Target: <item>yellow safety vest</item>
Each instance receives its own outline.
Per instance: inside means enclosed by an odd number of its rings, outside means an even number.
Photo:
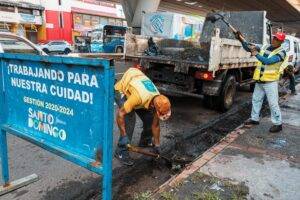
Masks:
[[[259,81],[263,81],[268,82],[275,81],[279,80],[281,71],[282,70],[281,66],[285,66],[287,62],[287,55],[283,61],[274,64],[268,65],[263,65],[262,62],[258,61],[257,66],[254,72],[253,79]],[[280,47],[271,52],[268,57],[269,58],[279,53],[284,50]],[[259,54],[262,56],[263,56],[268,46],[269,45],[264,45]],[[264,71],[261,70],[264,68]]]
[[[158,90],[151,80],[142,72],[138,69],[134,68],[129,68],[123,76],[121,80],[115,85],[115,89],[121,92],[127,96],[127,99],[130,95],[129,88],[133,87],[140,97],[142,102],[138,107],[139,108],[148,108],[150,103],[155,96],[160,95],[159,91]]]

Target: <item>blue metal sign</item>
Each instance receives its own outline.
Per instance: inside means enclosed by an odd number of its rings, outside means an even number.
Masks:
[[[111,199],[112,154],[113,106],[113,95],[114,71],[109,60],[74,58],[55,57],[13,54],[1,54],[1,77],[2,91],[0,95],[1,111],[0,121],[2,130],[1,137],[1,155],[2,173],[5,184],[9,182],[7,155],[6,133],[10,133],[29,141],[70,161],[103,176],[103,199]]]

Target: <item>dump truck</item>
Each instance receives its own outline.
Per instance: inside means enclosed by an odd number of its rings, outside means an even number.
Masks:
[[[252,89],[254,85],[252,78],[257,59],[244,50],[241,44],[235,37],[227,25],[220,20],[215,22],[208,20],[210,15],[215,14],[210,12],[205,19],[199,42],[195,42],[158,37],[154,37],[150,35],[137,35],[126,33],[125,50],[126,60],[133,61],[140,65],[147,75],[158,87],[161,92],[170,95],[183,95],[204,98],[205,107],[216,108],[223,111],[230,109],[234,102],[237,87],[249,84]],[[224,12],[220,13],[228,22],[242,33],[248,42],[262,45],[270,43],[272,33],[271,24],[267,18],[265,11],[244,11],[240,12]],[[154,41],[158,48],[158,54],[147,54],[148,42],[150,38]]]

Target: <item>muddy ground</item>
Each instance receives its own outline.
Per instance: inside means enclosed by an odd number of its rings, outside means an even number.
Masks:
[[[197,127],[185,130],[182,130],[182,134],[173,134],[166,142],[163,149],[163,153],[167,155],[174,154],[180,157],[182,156],[186,158],[194,159],[216,143],[228,133],[233,130],[245,121],[249,117],[251,106],[250,101],[245,100],[245,101],[228,112],[217,116],[203,124]],[[179,165],[168,166],[162,161],[154,161],[151,159],[145,157],[141,157],[136,160],[135,166],[131,167],[120,167],[113,170],[114,178],[113,189],[114,199],[132,199],[136,196],[147,191],[152,191],[158,187],[182,169]],[[97,199],[98,194],[92,198]]]
[[[230,132],[236,128],[249,118],[251,110],[251,98],[246,98],[244,97],[242,102],[226,113],[217,115],[198,126],[193,126],[192,128],[184,130],[177,134],[172,134],[172,137],[167,138],[163,148],[163,155],[175,155],[193,160],[219,141]],[[180,172],[184,166],[174,165],[170,166],[162,161],[155,161],[145,157],[141,157],[136,160],[135,166],[131,167],[122,167],[114,170],[113,189],[114,199],[148,199],[139,197],[150,195],[149,194],[174,175]],[[216,192],[208,190],[203,193],[194,193],[192,192],[186,196],[194,197],[198,195],[198,199],[211,199],[208,197],[222,197],[230,199],[245,199],[247,193],[247,188],[243,185],[235,185],[231,184],[225,180],[217,180],[213,177],[202,177],[197,179],[198,184],[194,184],[195,180],[184,184],[182,187],[190,187],[194,191],[208,186],[211,181],[215,181],[224,186],[225,184],[225,192]],[[171,189],[162,195],[161,193],[161,199],[183,199],[185,194],[174,194],[174,190]],[[265,103],[261,113],[264,116],[269,115],[269,111],[268,107]],[[91,198],[96,200],[99,196],[99,193]],[[191,179],[195,179],[195,177],[191,177]],[[204,195],[207,195],[207,198]]]
[[[19,200],[43,199],[47,200],[66,199],[98,199],[101,186],[98,184],[102,181],[99,176],[60,158],[42,149],[17,138],[9,135],[9,156],[14,159],[10,159],[11,180],[15,180],[26,176],[35,172],[40,177],[39,181],[21,189],[1,197],[1,199],[6,200],[14,199]],[[249,115],[251,94],[247,88],[243,90],[238,92],[234,107],[228,112],[224,114],[204,107],[202,100],[188,97],[184,98],[171,98],[173,112],[172,118],[168,121],[161,124],[162,135],[161,136],[163,153],[167,154],[174,151],[178,155],[195,158],[225,135],[244,121]],[[136,160],[135,167],[123,167],[115,158],[113,161],[113,189],[114,199],[131,199],[137,194],[154,190],[172,176],[180,171],[179,166],[173,166],[173,169],[167,167],[164,163],[154,162],[143,156],[135,155]],[[138,120],[136,125],[135,134],[132,143],[137,145],[142,127],[140,120]],[[127,66],[121,66],[115,76],[120,77]],[[118,131],[115,125],[114,130],[114,145],[115,147],[118,136]]]
[[[87,170],[62,159],[40,148],[9,134],[8,139],[10,162],[10,175],[12,181],[35,173],[40,177],[38,181],[23,188],[1,197],[4,200],[22,200],[43,199],[47,200],[66,199],[89,199],[96,196],[101,188],[99,185],[101,177]],[[172,116],[170,120],[161,124],[161,146],[164,152],[168,152],[175,147],[176,141],[196,133],[198,129],[206,125],[221,115],[221,113],[217,111],[205,108],[201,99],[186,97],[182,98],[177,97],[171,98],[172,106]],[[151,190],[157,187],[171,176],[176,173],[168,168],[161,164],[153,163],[146,158],[138,155],[132,155],[136,157],[136,165],[132,168],[123,167],[115,158],[113,161],[114,184],[113,192],[116,196],[115,199],[129,199],[134,196],[134,191],[138,192],[147,190]],[[238,92],[233,110],[252,96],[246,87],[245,90]],[[136,145],[138,143],[142,127],[141,121],[138,119],[135,127],[135,131],[132,144]],[[114,129],[114,148],[119,136],[118,130],[115,124]],[[121,66],[116,73],[117,77],[122,75],[122,71],[126,69],[126,66]]]

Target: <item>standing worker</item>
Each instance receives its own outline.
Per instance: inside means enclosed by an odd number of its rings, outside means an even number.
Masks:
[[[251,118],[245,122],[245,125],[258,125],[260,117],[260,111],[266,94],[267,98],[271,112],[271,120],[273,125],[268,131],[274,133],[282,130],[282,122],[281,113],[279,105],[278,83],[280,76],[280,67],[286,63],[287,59],[286,52],[281,46],[285,39],[285,34],[281,32],[277,32],[272,39],[271,45],[265,45],[261,48],[257,46],[250,44],[245,40],[240,32],[235,33],[235,37],[241,41],[243,46],[246,51],[251,52],[251,55],[256,57],[258,60],[258,64],[254,72],[253,78],[256,82],[254,92],[252,98],[252,105]]]
[[[115,85],[116,98],[115,98],[119,108],[117,112],[116,120],[120,131],[120,135],[117,148],[114,156],[119,159],[124,164],[129,166],[133,165],[133,161],[129,155],[128,150],[128,146],[132,137],[135,124],[135,113],[139,116],[143,123],[143,131],[140,139],[139,146],[148,147],[153,147],[152,152],[159,154],[160,152],[160,127],[159,122],[160,120],[165,121],[171,116],[171,105],[169,100],[165,95],[161,95],[151,80],[140,70],[136,68],[129,68],[120,80]]]

